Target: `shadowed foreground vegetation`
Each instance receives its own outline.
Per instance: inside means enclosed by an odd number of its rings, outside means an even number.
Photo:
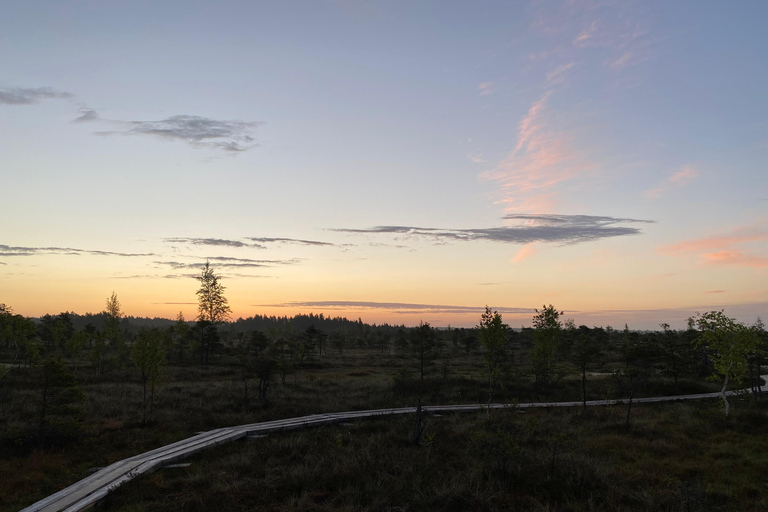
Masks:
[[[478,329],[432,329],[427,323],[416,327],[379,326],[309,315],[293,319],[255,318],[226,323],[124,319],[114,293],[101,316],[82,317],[67,313],[34,321],[0,310],[0,511],[15,511],[76,482],[100,466],[215,428],[328,412],[439,404],[547,401],[624,398],[624,405],[586,409],[506,411],[382,419],[280,434],[216,448],[195,457],[188,468],[165,469],[129,483],[97,507],[108,510],[766,510],[768,489],[762,479],[768,467],[763,430],[768,412],[758,393],[732,400],[728,418],[717,400],[629,407],[631,397],[720,391],[724,381],[710,382],[726,349],[713,349],[716,342],[747,340],[749,351],[733,352],[735,365],[727,366],[729,388],[757,386],[766,342],[764,330],[725,323],[724,327],[692,322],[685,331],[634,332],[563,324],[551,305],[536,313],[535,329],[511,330],[488,309]],[[701,342],[707,332],[714,340],[710,346]]]
[[[731,422],[720,418],[716,401],[700,404],[670,404],[639,407],[630,430],[625,427],[623,410],[617,407],[582,411],[553,410],[495,411],[488,420],[483,413],[428,416],[420,448],[411,443],[413,417],[364,421],[348,426],[332,426],[276,434],[267,438],[240,441],[188,459],[190,467],[166,469],[141,477],[109,497],[100,508],[113,511],[314,510],[527,510],[757,511],[768,509],[764,475],[768,468],[768,440],[762,431],[768,417],[764,403],[743,405]]]

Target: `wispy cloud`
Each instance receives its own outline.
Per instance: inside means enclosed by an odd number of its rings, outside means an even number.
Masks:
[[[601,53],[611,55],[607,63],[623,60],[616,67],[631,65],[648,58],[650,54],[649,49],[655,41],[649,27],[653,20],[644,2],[622,2],[595,0],[569,0],[565,2],[552,2],[545,0],[536,0],[537,7],[531,29],[539,35],[546,36],[561,47],[564,38],[570,38],[570,48],[578,50],[599,49]]]
[[[36,104],[45,99],[73,99],[74,95],[70,93],[56,90],[49,87],[30,88],[14,87],[0,87],[0,104],[11,105],[27,105]]]
[[[608,65],[611,69],[621,69],[632,63],[633,53],[628,51],[623,53],[620,57],[607,59],[604,64]]]
[[[662,254],[674,256],[680,256],[692,253],[716,250],[724,250],[729,248],[736,244],[745,242],[764,241],[768,240],[768,233],[748,230],[743,228],[726,235],[717,235],[686,240],[670,245],[660,247],[659,250]]]
[[[598,26],[598,21],[594,20],[585,28],[584,28],[572,42],[573,45],[582,47],[590,44],[594,40],[594,36],[597,30]]]
[[[304,245],[317,246],[335,246],[335,244],[328,242],[301,239],[287,238],[251,237],[247,237],[247,239],[255,242],[262,243],[284,243]]]
[[[135,274],[133,275],[114,275],[109,278],[112,279],[117,279],[121,280],[128,279],[176,279],[186,276],[179,274],[168,274],[164,275],[150,274]],[[199,277],[199,274],[187,274],[186,277]]]
[[[657,248],[658,252],[663,255],[679,257],[694,255],[698,255],[703,263],[715,265],[728,265],[753,268],[768,267],[768,258],[760,254],[749,253],[735,246],[741,244],[768,241],[768,229],[758,226],[748,226],[735,229],[726,234],[691,239]]]
[[[489,161],[483,157],[482,154],[478,153],[473,153],[475,154],[468,154],[467,156],[471,162],[476,163],[485,163]]]
[[[43,254],[83,255],[82,254],[102,256],[137,257],[158,256],[153,253],[128,253],[85,249],[58,247],[24,247],[4,245],[0,244],[0,256],[31,256]]]
[[[487,81],[489,82],[484,82],[480,84],[479,84],[477,88],[481,96],[482,95],[489,95],[495,92],[495,86],[493,82]]]
[[[320,246],[335,247],[337,244],[322,241],[301,239],[282,237],[246,237],[238,239],[200,238],[174,237],[163,239],[163,242],[170,244],[181,244],[211,246],[242,248],[249,248],[266,249],[266,244],[287,244],[313,246]]]
[[[645,194],[647,198],[657,198],[672,189],[681,187],[695,180],[699,175],[697,171],[690,166],[684,166],[678,171],[669,176],[669,177],[655,187],[646,191]]]
[[[619,33],[609,36],[607,40],[607,45],[615,52],[614,56],[608,58],[605,63],[610,69],[619,70],[640,64],[650,59],[652,55],[652,47],[658,42],[658,38],[652,37],[649,31],[640,24],[633,24],[635,25],[619,27],[624,29]]]
[[[289,259],[270,260],[264,259],[253,259],[215,256],[200,259],[214,263],[217,268],[229,269],[238,268],[255,268],[272,267],[282,265],[292,265],[300,263],[302,260],[297,258]],[[206,263],[202,261],[185,262],[174,260],[172,261],[154,261],[154,264],[168,267],[174,270],[187,269],[199,269],[205,267]]]
[[[604,65],[614,70],[619,70],[648,60],[651,56],[651,48],[658,41],[658,37],[653,36],[648,28],[648,19],[642,8],[642,3],[631,6],[627,3],[618,2],[613,6],[602,5],[601,15],[596,12],[595,6],[585,9],[580,6],[570,12],[572,22],[576,27],[575,37],[572,41],[573,46],[583,51],[592,48],[599,49],[609,55],[604,61]]]
[[[97,111],[86,107],[79,107],[78,111],[80,115],[71,122],[76,123],[82,123],[100,120]]]
[[[81,104],[78,110],[79,115],[71,122],[78,123],[104,121],[121,127],[121,129],[94,132],[98,135],[106,136],[115,135],[151,136],[163,139],[183,141],[197,148],[204,147],[234,153],[244,152],[258,146],[251,133],[262,123],[231,120],[220,120],[194,115],[175,115],[158,121],[135,121],[107,120],[100,118],[97,111]],[[57,90],[50,87],[29,88],[0,86],[0,105],[31,105],[47,99],[63,99],[72,100],[76,97],[71,93]]]
[[[151,136],[163,139],[187,142],[194,147],[204,147],[236,153],[246,151],[257,146],[251,133],[262,123],[225,120],[219,120],[193,115],[177,115],[158,121],[114,121],[126,127],[122,130],[96,132],[100,135],[122,135]]]
[[[266,264],[295,264],[301,262],[302,260],[298,258],[276,260],[272,260],[258,259],[260,260],[241,258],[213,256],[205,259],[215,262],[221,262],[225,264],[231,262],[259,263]]]
[[[563,64],[558,66],[553,70],[547,73],[547,83],[551,85],[559,84],[564,82],[566,72],[575,66],[575,62],[569,62],[571,63]]]
[[[703,292],[705,294],[714,294],[725,293],[725,290],[712,290]]]
[[[405,226],[380,226],[363,229],[338,229],[334,231],[362,234],[389,234],[417,238],[423,238],[439,243],[454,241],[486,241],[517,244],[529,244],[537,242],[572,244],[595,241],[605,238],[641,234],[640,228],[617,225],[629,223],[650,223],[654,221],[600,216],[574,215],[553,215],[509,214],[504,219],[519,222],[517,226],[468,229],[437,228]]]
[[[371,310],[384,310],[404,314],[417,312],[462,314],[463,313],[473,313],[480,314],[485,310],[485,306],[462,306],[404,303],[373,302],[361,301],[313,301],[309,302],[289,302],[285,303],[252,305],[257,307],[306,308],[339,310],[348,309]],[[534,308],[520,308],[502,307],[493,309],[503,314],[534,314]]]
[[[173,238],[167,238],[163,239],[163,242],[171,244],[187,244],[196,245],[213,246],[234,247],[238,248],[243,247],[251,247],[264,248],[266,247],[252,244],[248,244],[238,240],[232,240],[212,238],[188,238],[177,237]]]
[[[713,253],[703,254],[702,257],[708,263],[713,264],[728,265],[757,268],[762,267],[768,267],[768,257],[750,255],[738,250],[726,250]]]
[[[517,142],[513,151],[493,169],[480,174],[481,179],[496,181],[501,185],[500,201],[508,212],[533,211],[551,211],[555,206],[558,184],[581,175],[592,167],[580,152],[574,148],[572,131],[555,127],[547,113],[547,103],[552,93],[548,90],[541,98],[532,104],[526,115],[519,123]]]
[[[517,263],[525,260],[533,256],[536,252],[536,241],[531,243],[527,244],[521,248],[518,252],[512,259],[512,263]]]

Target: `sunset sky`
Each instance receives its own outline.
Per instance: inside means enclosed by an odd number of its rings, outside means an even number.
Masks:
[[[768,2],[662,1],[329,1],[107,2],[16,1],[3,6],[0,29],[0,300],[22,315],[99,312],[114,290],[128,315],[195,318],[199,268],[207,260],[222,277],[234,317],[321,313],[379,323],[473,326],[488,303],[512,326],[529,325],[533,309],[551,303],[579,324],[651,329],[666,321],[679,329],[693,312],[719,309],[747,323],[768,313]]]

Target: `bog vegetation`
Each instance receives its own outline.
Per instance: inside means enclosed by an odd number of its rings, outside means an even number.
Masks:
[[[687,329],[677,331],[662,323],[656,331],[577,326],[550,304],[534,312],[532,328],[510,329],[499,314],[487,307],[475,328],[436,329],[425,322],[416,327],[378,325],[311,314],[287,318],[257,316],[232,320],[220,278],[207,264],[199,277],[199,315],[195,320],[127,318],[114,291],[100,314],[65,313],[34,319],[17,315],[9,305],[0,304],[0,510],[18,510],[84,477],[92,469],[213,428],[326,412],[438,404],[582,401],[584,407],[565,410],[510,410],[386,419],[293,432],[219,448],[193,458],[188,468],[162,470],[123,487],[100,506],[112,510],[620,510],[767,510],[768,494],[763,475],[768,471],[768,442],[763,435],[768,409],[760,399],[760,375],[768,340],[761,320],[746,326],[715,310],[690,318]],[[633,406],[636,397],[722,391],[722,400]],[[622,405],[587,409],[587,399],[623,398]],[[736,399],[725,397],[724,390],[747,387],[752,392]]]

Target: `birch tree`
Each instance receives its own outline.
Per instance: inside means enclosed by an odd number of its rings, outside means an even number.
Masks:
[[[696,324],[700,330],[696,343],[706,348],[714,368],[714,372],[708,379],[713,380],[722,380],[723,384],[721,391],[725,417],[729,416],[730,405],[726,393],[727,387],[730,381],[743,381],[748,368],[748,357],[757,347],[759,340],[754,330],[725,315],[723,311],[713,311],[697,315]]]
[[[488,405],[490,406],[492,400],[493,378],[498,375],[499,369],[506,355],[506,348],[508,340],[508,325],[503,323],[501,315],[497,312],[486,306],[485,311],[482,315],[478,326],[480,342],[485,349],[484,358],[486,368],[488,375]]]
[[[537,382],[548,385],[553,377],[555,360],[559,346],[562,324],[559,318],[564,313],[558,311],[551,305],[543,306],[542,310],[535,310],[536,314],[533,318],[534,336],[534,346],[530,356]]]
[[[200,287],[196,293],[198,297],[198,325],[200,329],[201,351],[201,363],[208,360],[212,346],[218,339],[216,332],[217,326],[227,320],[231,311],[224,293],[225,287],[220,283],[221,278],[215,274],[207,260],[201,274],[196,278],[200,283]]]

